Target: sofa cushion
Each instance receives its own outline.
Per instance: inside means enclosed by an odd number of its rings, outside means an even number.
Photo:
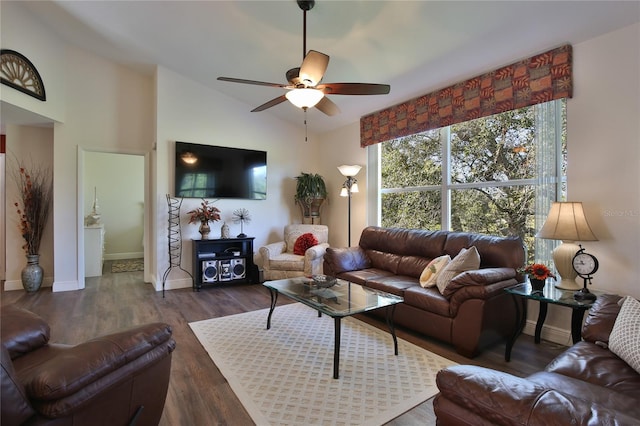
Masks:
[[[440,292],[444,294],[446,288],[454,277],[463,272],[480,268],[480,257],[476,248],[473,246],[469,248],[463,248],[446,266],[437,277],[437,286]]]
[[[436,281],[437,277],[447,264],[451,261],[451,257],[448,255],[442,255],[432,260],[425,268],[420,276],[419,280],[421,287],[431,287],[436,285]]]
[[[388,275],[386,276],[380,276],[376,278],[369,279],[365,282],[367,287],[397,295],[402,297],[406,289],[409,288],[418,286],[417,278],[410,277],[403,275]]]
[[[304,255],[307,249],[314,246],[318,244],[318,241],[315,236],[311,233],[304,233],[297,238],[294,244],[293,253],[296,255]]]
[[[628,295],[623,301],[619,314],[616,319],[609,340],[609,349],[627,363],[640,374],[640,302]]]
[[[596,343],[606,346],[609,341],[609,337],[616,319],[621,307],[617,302],[622,298],[617,295],[604,294],[598,296],[594,304],[588,312],[584,324],[582,332],[582,336],[585,341]]]
[[[405,289],[403,296],[404,300],[404,304],[413,306],[422,310],[436,314],[443,317],[450,318],[451,314],[450,304],[448,300],[440,293],[436,287],[422,288],[421,286],[418,285]]]
[[[301,256],[290,253],[282,253],[271,258],[269,263],[271,270],[290,271],[304,271],[304,256]]]
[[[640,400],[640,375],[631,367],[611,351],[589,342],[579,341],[549,363],[545,370],[584,381],[619,392]]]
[[[0,326],[0,337],[3,345],[7,350],[12,360],[20,356],[32,351],[47,344],[50,337],[50,327],[41,317],[34,313],[12,305],[7,305],[2,307]]]
[[[640,406],[637,399],[630,396],[613,391],[607,388],[578,379],[544,371],[535,373],[526,378],[535,383],[568,395],[572,395],[585,400],[590,401],[594,404],[598,404],[605,408],[623,412],[637,418],[640,418]]]

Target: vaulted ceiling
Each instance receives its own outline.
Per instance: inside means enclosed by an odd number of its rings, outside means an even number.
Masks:
[[[532,55],[567,43],[574,44],[640,21],[640,1],[374,1],[360,0],[342,1],[318,0],[307,16],[307,48],[325,53],[331,57],[323,82],[362,82],[391,84],[391,94],[370,96],[330,96],[342,111],[338,116],[329,117],[316,110],[309,110],[308,122],[311,131],[323,132],[357,121],[361,116]],[[68,42],[144,72],[151,72],[155,63],[168,68],[247,105],[247,111],[284,93],[284,89],[216,81],[218,75],[286,84],[285,71],[301,64],[303,56],[302,38],[303,30],[302,12],[294,0],[278,1],[28,1],[24,5],[49,27]],[[303,112],[286,102],[257,114],[268,114],[302,126]]]

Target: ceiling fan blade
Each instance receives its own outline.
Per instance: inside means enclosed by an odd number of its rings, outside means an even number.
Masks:
[[[357,83],[328,83],[317,86],[317,88],[328,94],[335,95],[375,95],[388,94],[390,91],[390,86],[383,84]]]
[[[305,57],[300,68],[299,78],[301,83],[307,86],[315,86],[321,81],[328,66],[329,60],[329,56],[320,52],[310,50]]]
[[[257,112],[262,111],[277,105],[287,100],[288,99],[284,96],[286,95],[282,95],[269,101],[251,110],[251,112]]]
[[[329,116],[332,116],[340,113],[340,109],[335,103],[325,96],[324,96],[315,107],[322,112]]]
[[[259,85],[273,87],[288,88],[289,86],[281,84],[258,81],[226,77],[218,77],[217,80],[229,82],[246,84]]]

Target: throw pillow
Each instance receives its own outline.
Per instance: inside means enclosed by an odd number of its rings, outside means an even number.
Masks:
[[[476,247],[474,245],[468,249],[463,248],[445,267],[441,272],[436,279],[437,286],[440,292],[443,293],[447,286],[455,276],[463,272],[471,270],[478,269],[480,265],[480,257]]]
[[[318,244],[316,237],[311,233],[306,233],[299,236],[296,240],[294,246],[293,253],[297,255],[304,255],[307,249],[314,246]]]
[[[640,374],[640,302],[632,297],[627,296],[624,300],[611,332],[609,340],[609,349],[628,364]]]
[[[431,261],[425,268],[422,273],[420,277],[420,285],[424,288],[435,286],[437,277],[447,264],[451,261],[451,257],[448,255],[444,255],[436,258]]]

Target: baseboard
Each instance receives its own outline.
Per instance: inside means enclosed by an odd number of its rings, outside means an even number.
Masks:
[[[123,253],[118,253],[104,254],[103,259],[106,260],[113,260],[132,259],[136,259],[143,258],[144,256],[144,252],[125,252]]]
[[[21,280],[6,280],[4,283],[4,291],[24,290]],[[52,287],[53,283],[53,279],[50,277],[45,277],[42,284],[41,288],[46,287]]]
[[[571,331],[564,329],[547,325],[543,325],[541,332],[541,339],[549,341],[555,343],[567,346],[572,344]],[[527,320],[523,332],[525,334],[534,336],[535,334],[536,321]]]

